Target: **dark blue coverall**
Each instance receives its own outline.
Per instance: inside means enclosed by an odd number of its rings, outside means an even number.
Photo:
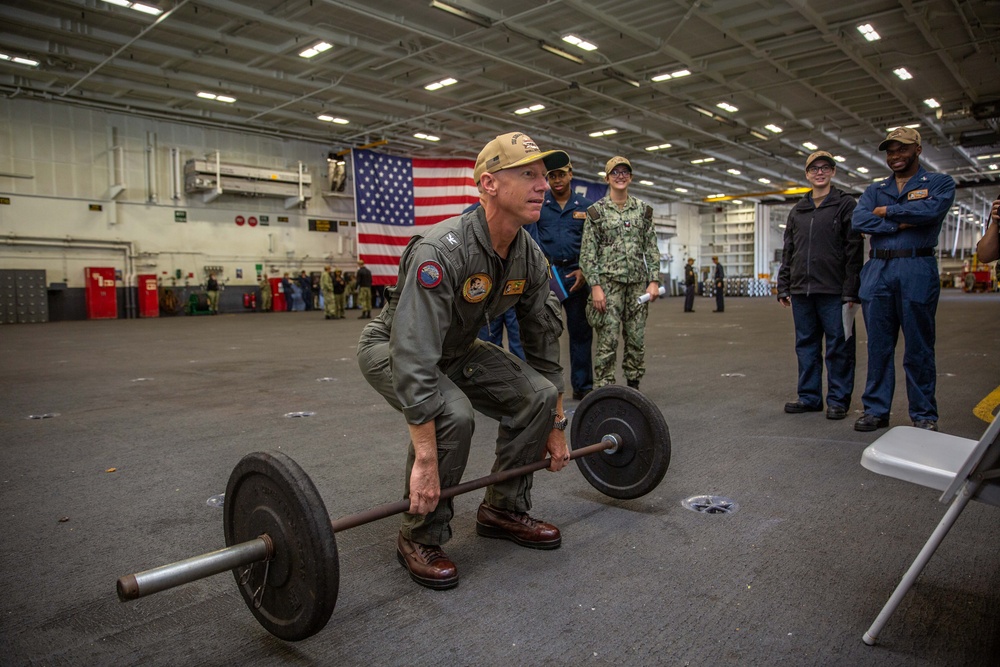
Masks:
[[[903,365],[906,381],[910,418],[914,421],[937,421],[935,346],[935,315],[940,292],[940,283],[935,250],[942,223],[953,203],[955,196],[955,182],[950,176],[926,171],[922,166],[899,193],[893,176],[869,186],[860,198],[853,214],[852,225],[855,230],[870,236],[870,260],[862,267],[860,294],[868,337],[868,362],[866,386],[862,400],[865,414],[888,419],[895,385],[894,354],[900,328],[905,340]],[[874,215],[872,211],[879,206],[887,206],[885,219]],[[900,224],[914,225],[901,230]]]

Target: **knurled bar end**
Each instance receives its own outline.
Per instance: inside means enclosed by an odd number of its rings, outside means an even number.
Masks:
[[[138,599],[140,596],[138,583],[134,574],[130,574],[120,577],[117,581],[116,587],[119,600],[122,602]]]

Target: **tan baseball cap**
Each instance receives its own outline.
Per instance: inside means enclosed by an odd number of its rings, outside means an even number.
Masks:
[[[608,161],[606,165],[605,172],[606,174],[610,174],[610,173],[614,167],[623,164],[628,167],[629,171],[633,172],[631,164],[628,159],[622,156],[615,156]]]
[[[571,163],[567,163],[565,166],[557,168],[550,170],[550,172],[553,171],[568,172],[572,171],[573,168]]]
[[[809,155],[806,161],[805,168],[808,169],[811,164],[816,160],[822,158],[827,159],[835,168],[836,162],[833,156],[828,152],[819,150],[814,152]]]
[[[897,141],[903,144],[914,144],[921,145],[921,137],[918,131],[912,128],[904,127],[898,127],[888,133],[885,139],[878,146],[878,151],[884,151],[888,143],[892,141]]]
[[[546,171],[562,168],[569,165],[570,159],[567,153],[559,150],[541,151],[537,144],[525,134],[520,132],[513,132],[498,136],[487,144],[482,150],[478,156],[474,170],[474,178],[478,184],[483,173],[494,173],[501,170],[526,164],[542,159],[545,165]]]

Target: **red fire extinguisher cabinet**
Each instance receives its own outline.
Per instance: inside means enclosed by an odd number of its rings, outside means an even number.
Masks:
[[[85,269],[85,294],[87,319],[116,319],[118,314],[115,269],[106,267],[91,267]]]

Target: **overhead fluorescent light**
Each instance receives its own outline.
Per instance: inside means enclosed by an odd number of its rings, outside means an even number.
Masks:
[[[534,104],[527,107],[523,107],[516,110],[512,113],[519,115],[523,115],[539,111],[545,109],[545,106],[541,104]]]
[[[125,0],[102,0],[106,3],[132,9],[139,12],[151,15],[157,16],[163,13],[163,10],[157,7],[148,4],[137,2],[133,2]]]
[[[586,51],[592,51],[597,50],[598,46],[577,36],[572,34],[562,36],[562,40]]]
[[[865,167],[857,167],[856,169],[859,173],[866,174],[869,172],[869,169]]]
[[[689,70],[684,69],[673,72],[661,74],[651,77],[651,81],[656,82],[660,82],[672,79],[681,78],[692,74]]]
[[[596,137],[615,135],[618,131],[617,129],[608,129],[592,132],[588,135],[591,137]]]
[[[349,120],[337,117],[334,117],[326,114],[322,114],[318,116],[317,115],[317,119],[327,122],[344,125],[349,124]]]
[[[19,56],[13,56],[2,53],[0,53],[0,60],[13,62],[19,64],[34,67],[39,67],[40,61]]]
[[[449,77],[433,83],[425,85],[424,88],[429,91],[435,91],[440,89],[457,83],[456,79]]]
[[[981,160],[988,160],[996,158],[1000,158],[1000,153],[996,153],[994,154],[985,154],[977,156],[976,159]]]
[[[729,168],[731,169],[727,169],[727,173],[734,175],[741,175],[741,171],[738,170],[734,168]]]
[[[777,134],[783,132],[783,128],[773,124],[769,124],[764,127],[771,132]]]
[[[834,160],[838,162],[842,162],[847,161],[845,157],[838,155],[834,155]]]
[[[908,124],[903,126],[907,128],[914,129],[921,127],[919,123],[914,123],[912,124]],[[886,129],[886,133],[897,130],[900,126],[893,126],[895,127],[890,127]]]
[[[998,169],[998,165],[996,164],[991,164],[987,167],[991,170],[996,170]]]
[[[923,101],[925,105],[932,109],[937,109],[941,107],[940,103],[936,99],[932,98],[928,98]]]
[[[688,189],[681,187],[677,187],[673,189],[679,193],[688,193],[689,191]]]
[[[557,47],[548,44],[544,42],[540,42],[540,48],[548,52],[578,64],[584,64],[585,61],[581,58],[565,51]]]
[[[643,185],[649,186],[653,186],[655,184],[651,181],[647,180],[640,180],[639,183]]]
[[[743,204],[743,201],[739,199],[735,199],[731,200],[731,203],[735,205],[739,205]]]
[[[749,133],[756,138],[763,140],[769,139],[768,135],[753,129],[749,129]]]
[[[818,146],[814,144],[811,142],[805,142],[801,145],[811,151],[815,151],[818,150]]]
[[[857,26],[857,30],[862,34],[867,41],[876,41],[882,38],[880,36],[871,24],[862,24]]]
[[[197,97],[204,99],[226,103],[233,104],[236,100],[236,98],[222,94],[218,94],[204,91],[197,92]]]
[[[412,135],[416,138],[422,139],[426,141],[435,142],[440,141],[440,138],[436,136],[427,134],[425,133],[419,132]]]
[[[703,164],[712,162],[716,159],[713,157],[707,157],[701,158],[691,160],[691,164]]]
[[[483,27],[490,27],[492,24],[492,20],[486,17],[459,7],[454,6],[439,0],[431,0],[430,6],[477,24]]]
[[[297,54],[304,58],[309,59],[332,48],[332,45],[326,42],[321,41]]]
[[[716,114],[712,111],[698,105],[692,104],[688,104],[687,107],[703,115],[710,117],[714,117]]]
[[[901,67],[893,70],[893,72],[899,79],[904,80],[909,80],[913,78],[913,76],[905,67]]]
[[[731,113],[735,113],[740,109],[726,102],[721,102],[716,104],[716,107],[724,110]]]
[[[770,184],[771,182],[770,180],[764,177],[762,177],[757,179],[757,181],[763,184]]]
[[[649,146],[644,149],[647,151],[654,151],[666,149],[673,147],[670,143],[664,143],[657,145]]]
[[[725,198],[727,195],[723,193],[718,193],[716,194],[710,195],[706,198],[709,199],[714,199]]]

